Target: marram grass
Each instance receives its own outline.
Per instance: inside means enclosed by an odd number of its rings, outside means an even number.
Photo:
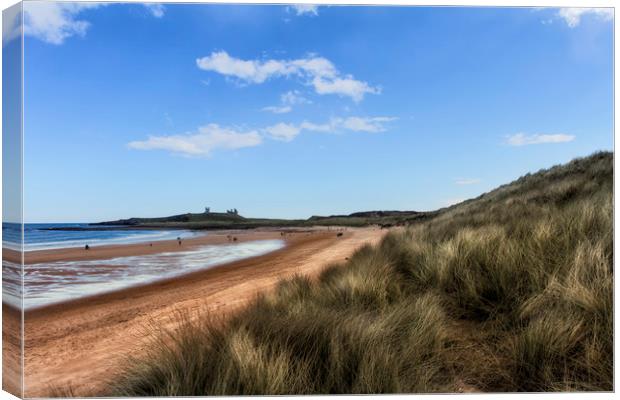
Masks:
[[[129,396],[154,396],[251,394],[374,393],[421,393],[467,391],[613,391],[613,158],[611,153],[597,154],[527,176],[470,201],[445,209],[432,220],[390,232],[377,247],[364,246],[344,264],[328,266],[317,280],[300,277],[282,281],[274,292],[257,298],[252,304],[228,319],[214,324],[210,318],[184,318],[176,329],[159,334],[142,357],[131,361],[112,381],[106,395]]]

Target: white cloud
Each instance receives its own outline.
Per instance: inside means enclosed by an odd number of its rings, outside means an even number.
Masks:
[[[216,72],[225,76],[236,78],[248,83],[260,84],[273,77],[295,76],[305,79],[306,84],[314,87],[316,94],[334,94],[351,97],[355,102],[361,101],[366,93],[379,94],[382,90],[371,86],[365,82],[356,80],[350,75],[342,76],[332,62],[322,57],[311,55],[307,58],[291,60],[244,60],[232,57],[226,51],[219,51],[196,60],[197,66],[203,70]]]
[[[306,15],[313,16],[317,16],[318,14],[318,7],[317,5],[307,4],[296,4],[290,6],[289,10],[293,10],[296,14],[297,16]]]
[[[35,1],[23,3],[23,34],[33,37],[50,44],[60,45],[68,38],[75,36],[83,37],[92,25],[80,15],[85,10],[107,6],[111,3],[75,2],[53,2]],[[12,22],[5,21],[4,26],[11,30],[7,31],[3,27],[3,45],[20,35],[18,22],[19,16],[17,12]],[[149,3],[143,4],[153,16],[159,18],[164,15],[164,6],[160,4]],[[10,35],[5,35],[6,31]]]
[[[320,132],[336,133],[344,131],[363,132],[375,133],[379,132],[383,132],[387,130],[384,124],[388,122],[398,119],[394,117],[362,117],[352,116],[354,117],[340,118],[332,118],[328,124],[322,125],[316,125],[310,124],[309,130],[314,130]]]
[[[197,59],[196,61],[199,68],[204,70],[216,72],[223,75],[235,77],[251,83],[262,83],[272,76],[290,75],[293,71],[292,67],[280,61],[270,60],[264,62],[255,60],[251,60],[247,61],[231,57],[224,51],[219,52],[214,52],[209,56]]]
[[[280,96],[281,104],[280,106],[272,106],[264,107],[261,111],[268,111],[277,114],[281,114],[291,112],[294,105],[307,104],[311,104],[312,102],[304,97],[296,90],[284,93]]]
[[[326,124],[317,124],[306,121],[305,121],[300,124],[301,129],[315,132],[332,133],[336,132],[336,128],[331,122]]]
[[[471,179],[458,179],[454,182],[458,185],[470,185],[477,184],[481,182],[481,179],[475,178]]]
[[[326,80],[318,76],[313,79],[312,84],[314,85],[315,89],[318,94],[334,94],[351,97],[356,102],[361,101],[366,93],[377,94],[381,92],[380,88],[374,88],[370,86],[365,82],[355,80],[350,77],[344,78],[338,78]]]
[[[87,21],[79,18],[78,16],[83,10],[96,8],[105,5],[100,3],[69,3],[47,2],[26,2],[23,4],[24,16],[24,35],[29,35],[48,43],[58,45],[63,43],[66,38],[73,36],[84,36],[91,23]]]
[[[299,91],[295,90],[293,90],[282,94],[280,98],[281,98],[281,102],[284,104],[294,105],[305,104],[311,104],[312,102],[301,95]]]
[[[288,142],[293,140],[301,131],[301,127],[296,126],[291,124],[282,123],[278,123],[278,124],[265,128],[265,131],[274,139],[283,141]]]
[[[396,119],[392,117],[373,117],[369,118],[365,117],[349,117],[344,119],[340,118],[332,120],[332,123],[335,123],[335,126],[340,127],[347,130],[354,131],[359,131],[375,133],[378,132],[382,132],[386,130],[384,123],[392,121]]]
[[[146,140],[127,143],[129,148],[137,150],[164,150],[176,154],[189,157],[202,157],[209,156],[214,150],[234,150],[247,147],[253,147],[261,145],[264,137],[285,142],[289,142],[296,138],[302,131],[328,133],[340,133],[348,131],[355,132],[382,132],[386,130],[383,124],[396,119],[392,117],[350,117],[346,118],[333,118],[326,124],[317,124],[307,121],[297,124],[282,122],[260,129],[242,131],[232,128],[221,127],[217,124],[210,124],[200,127],[197,131],[184,134],[171,135],[149,136]]]
[[[314,54],[310,54],[308,58],[296,59],[288,62],[299,70],[305,72],[311,76],[318,76],[328,78],[334,78],[338,75],[338,71],[331,61],[325,58],[317,56]]]
[[[164,16],[165,12],[165,7],[163,4],[159,3],[145,3],[144,5],[147,9],[152,15],[153,16],[157,18],[161,18]]]
[[[565,21],[569,27],[573,28],[578,26],[581,21],[581,17],[585,15],[591,15],[602,20],[607,21],[613,20],[614,16],[614,8],[559,8],[557,15]]]
[[[215,124],[210,124],[198,128],[197,132],[185,134],[164,136],[150,136],[146,141],[134,141],[129,143],[127,147],[138,150],[166,150],[179,155],[194,157],[201,157],[208,156],[215,150],[235,150],[241,148],[259,146],[262,142],[262,138],[257,131],[240,132],[230,128],[225,128]]]
[[[303,131],[326,133],[358,132],[367,132],[372,133],[385,132],[387,129],[384,124],[397,119],[393,117],[349,117],[347,118],[331,118],[328,123],[321,124],[305,121],[298,125],[287,125],[290,127],[295,127],[299,131],[294,135],[296,136]]]
[[[562,134],[537,134],[527,135],[523,133],[518,133],[511,135],[507,136],[507,144],[514,146],[520,146],[537,144],[552,143],[560,143],[573,141],[576,137],[574,135]]]
[[[288,113],[293,110],[291,106],[267,106],[262,109],[262,111],[266,111],[271,112],[277,114],[281,114]]]

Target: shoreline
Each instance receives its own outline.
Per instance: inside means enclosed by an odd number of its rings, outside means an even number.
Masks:
[[[311,234],[328,230],[310,228],[288,229],[224,230],[188,238],[181,240],[183,244],[179,245],[176,239],[170,240],[158,240],[135,243],[92,246],[87,251],[82,247],[73,247],[26,251],[22,253],[11,249],[3,248],[3,258],[8,261],[20,264],[23,253],[24,264],[49,263],[47,262],[66,261],[103,260],[119,257],[149,255],[167,252],[174,252],[191,250],[204,245],[213,245],[234,243],[227,236],[237,237],[237,243],[260,240],[279,239],[286,240],[292,233],[307,233]]]
[[[158,290],[191,282],[200,279],[209,279],[217,276],[221,274],[223,269],[234,269],[232,268],[263,262],[289,250],[288,242],[283,248],[269,252],[265,254],[244,258],[236,261],[221,263],[205,269],[198,270],[175,276],[135,285],[128,287],[60,302],[34,308],[24,310],[24,318],[34,318],[43,317],[49,313],[57,313],[69,310],[96,305],[101,305],[121,299],[131,297],[134,293],[149,294],[155,294]],[[317,240],[323,238],[317,236]]]
[[[49,312],[54,312],[79,305],[86,302],[103,303],[125,295],[135,290],[139,291],[143,289],[148,290],[149,287],[166,286],[167,284],[184,281],[190,281],[195,277],[200,277],[207,271],[222,268],[233,268],[238,263],[264,257],[270,257],[279,252],[283,252],[287,250],[289,243],[285,238],[277,238],[284,241],[285,245],[281,248],[260,255],[250,256],[234,261],[226,261],[214,264],[200,269],[174,275],[140,283],[121,288],[79,297],[71,299],[54,302],[49,304],[26,308],[24,310],[24,317],[35,316]],[[234,242],[236,243],[251,242],[264,239],[253,239],[248,238],[246,240]],[[186,251],[191,249],[186,247],[174,251]],[[17,309],[8,304],[5,305],[17,311]],[[197,244],[190,248],[194,248],[203,244]],[[102,263],[105,263],[106,259],[101,259]],[[221,244],[231,244],[229,241]],[[160,252],[151,254],[157,256]]]
[[[263,255],[244,259],[171,278],[25,311],[25,396],[30,397],[48,397],[53,390],[70,388],[76,395],[85,396],[99,394],[118,370],[117,366],[128,356],[139,356],[154,333],[146,330],[150,326],[174,327],[177,322],[174,317],[180,312],[203,312],[221,319],[248,303],[258,294],[270,291],[279,280],[298,274],[316,276],[326,265],[344,262],[360,245],[377,243],[387,231],[376,228],[349,229],[340,238],[335,231],[322,230],[287,232],[283,237],[279,231],[237,232],[239,242],[270,235],[286,241],[285,247]],[[218,240],[228,243],[227,232],[209,237],[219,236]],[[132,245],[131,251],[146,251]],[[10,319],[12,312],[4,315]]]

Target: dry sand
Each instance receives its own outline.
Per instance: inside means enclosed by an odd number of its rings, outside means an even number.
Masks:
[[[48,396],[54,388],[63,389],[70,387],[74,395],[85,396],[100,393],[126,356],[138,354],[149,337],[146,327],[151,323],[161,326],[171,326],[177,311],[199,311],[217,315],[225,315],[244,305],[259,292],[271,289],[279,279],[297,274],[315,275],[331,262],[343,262],[358,248],[367,243],[376,244],[386,231],[375,228],[349,229],[339,238],[335,232],[323,230],[291,232],[286,234],[287,247],[271,253],[227,264],[175,278],[25,312],[25,395],[29,397]],[[31,252],[26,256],[26,263],[60,260],[75,260],[155,253],[164,251],[185,250],[193,246],[228,242],[227,232],[184,240],[181,247],[175,241],[153,242],[153,248],[147,244],[102,247],[89,250],[78,249]],[[241,241],[276,238],[282,238],[280,231],[245,231],[230,233]],[[6,372],[3,386],[17,386],[16,376]],[[18,343],[11,333],[2,331],[7,344]],[[18,317],[3,306],[5,319]]]
[[[2,312],[2,389],[11,393],[18,397],[22,397],[21,388],[21,344],[21,314],[12,307],[6,306],[3,302]]]

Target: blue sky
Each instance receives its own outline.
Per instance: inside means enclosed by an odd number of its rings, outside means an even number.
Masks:
[[[25,7],[24,213],[27,222],[78,222],[201,211],[206,205],[217,211],[235,207],[244,216],[298,218],[375,209],[431,210],[472,197],[527,173],[613,146],[613,17],[610,10],[578,9],[369,7],[322,7],[114,4],[88,7],[55,3],[28,2]]]

